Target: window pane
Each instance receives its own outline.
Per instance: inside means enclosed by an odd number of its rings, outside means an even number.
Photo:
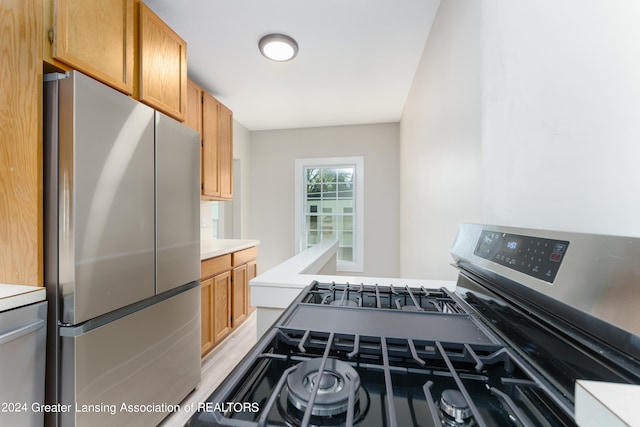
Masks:
[[[308,200],[313,200],[322,198],[321,197],[321,193],[319,185],[316,192],[315,189],[308,190],[307,197]]]
[[[351,248],[344,248],[340,247],[338,250],[338,259],[344,261],[353,261],[353,249]]]
[[[353,199],[340,199],[338,203],[339,208],[337,212],[340,213],[345,214],[349,214],[349,215],[353,214],[353,207],[354,203]]]
[[[341,216],[340,218],[339,216],[338,226],[341,231],[345,231],[352,232],[353,230],[353,218],[349,216]]]
[[[339,234],[339,246],[344,247],[352,247],[353,245],[353,233],[349,231],[349,232],[345,231],[341,231]]]
[[[324,168],[322,173],[323,177],[323,183],[336,183],[337,173],[336,169],[332,168]]]
[[[336,196],[336,193],[337,185],[334,183],[326,183],[322,184],[322,197],[325,199],[334,198],[335,200]]]
[[[330,213],[338,212],[336,200],[322,200],[321,205],[321,212],[327,214],[332,214]]]
[[[306,225],[307,229],[310,233],[313,232],[317,232],[318,230],[318,217],[316,216],[307,216]]]
[[[319,168],[308,168],[306,169],[307,175],[307,182],[309,183],[316,182],[318,181],[320,177],[321,171]]]
[[[337,173],[338,177],[338,182],[345,182],[349,183],[353,181],[353,168],[340,168],[342,169],[338,169]]]

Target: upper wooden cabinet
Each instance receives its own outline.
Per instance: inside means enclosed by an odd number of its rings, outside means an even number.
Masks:
[[[189,79],[187,81],[187,108],[185,114],[185,119],[184,124],[190,127],[196,131],[202,134],[202,90],[196,83]]]
[[[200,89],[195,83],[191,83],[188,93],[188,102],[189,108],[186,115],[186,123],[201,133],[202,141],[201,164],[202,187],[201,198],[207,200],[231,200],[233,196],[233,112],[208,93]],[[195,116],[201,114],[199,123]]]
[[[52,22],[54,28],[47,28],[46,35],[50,43],[49,48],[45,48],[43,54],[45,60],[55,64],[56,60],[95,78],[129,95],[134,93],[134,0],[45,0],[45,18]],[[51,24],[45,23],[46,28]]]
[[[219,170],[220,198],[228,200],[233,199],[233,129],[233,118],[232,111],[224,105],[219,102],[218,111],[218,124],[219,128],[218,133],[219,155]]]
[[[143,3],[138,0],[44,0],[44,45],[43,58],[45,62],[63,70],[75,69],[119,90],[180,121],[184,120],[187,94],[187,43]]]
[[[187,49],[186,42],[181,38],[163,21],[144,4],[140,1],[139,18],[139,65],[140,83],[136,97],[141,101],[180,121],[184,120],[187,101]]]

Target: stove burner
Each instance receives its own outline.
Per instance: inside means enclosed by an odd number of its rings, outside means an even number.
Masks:
[[[453,426],[471,426],[473,423],[472,412],[466,400],[460,391],[453,389],[447,389],[442,392],[440,403],[440,408],[444,417],[443,421],[448,425]]]
[[[288,400],[293,406],[301,411],[305,411],[311,396],[315,384],[319,382],[319,388],[311,412],[314,416],[331,416],[346,412],[348,408],[349,393],[351,384],[353,381],[354,405],[358,403],[359,398],[360,378],[356,371],[347,363],[331,358],[327,359],[322,376],[318,379],[318,372],[323,359],[318,358],[299,363],[294,371],[287,377]]]
[[[357,307],[358,305],[355,301],[349,300],[336,300],[331,302],[330,301],[329,305],[337,306],[352,307]]]

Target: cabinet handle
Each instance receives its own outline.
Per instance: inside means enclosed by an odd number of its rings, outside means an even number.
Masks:
[[[33,323],[16,329],[7,333],[0,335],[0,346],[1,346],[19,338],[32,332],[39,329],[44,326],[44,320],[39,320]]]

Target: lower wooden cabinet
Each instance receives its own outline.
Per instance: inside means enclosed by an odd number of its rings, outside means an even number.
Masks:
[[[214,339],[216,343],[220,341],[231,332],[231,294],[230,290],[231,284],[231,277],[230,272],[226,272],[213,277],[213,325]]]
[[[211,350],[215,343],[212,318],[213,320],[213,278],[208,278],[210,279],[201,280],[201,317],[202,321],[201,330],[201,354],[203,356]]]
[[[249,281],[257,276],[257,248],[253,247],[244,250],[205,260],[201,262],[201,315],[202,319],[201,338],[201,353],[203,357],[208,353],[236,327],[242,323],[255,308],[250,306],[250,296]]]
[[[248,270],[246,264],[233,269],[232,280],[233,285],[232,292],[233,299],[232,304],[232,311],[233,327],[238,325],[247,318],[247,300],[248,276],[247,277]]]

